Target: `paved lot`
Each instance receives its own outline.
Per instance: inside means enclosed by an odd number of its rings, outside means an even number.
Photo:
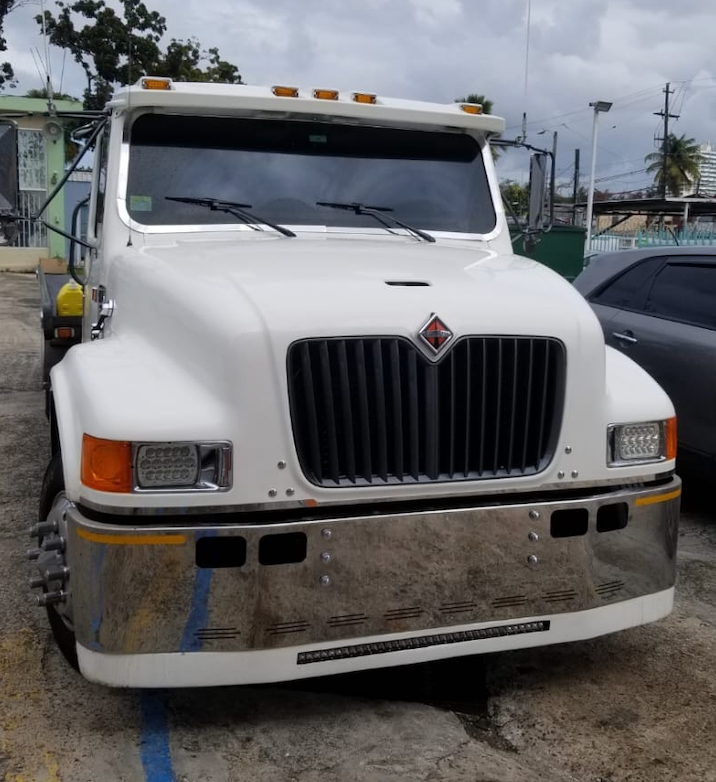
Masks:
[[[30,545],[25,531],[35,519],[38,491],[48,452],[39,377],[39,299],[34,276],[0,273],[0,630],[0,777],[7,782],[89,782],[102,780],[162,782],[313,781],[461,780],[468,782],[651,782],[716,780],[716,525],[709,490],[687,492],[682,520],[677,610],[661,623],[590,642],[472,659],[458,663],[304,683],[300,686],[157,692],[117,691],[89,684],[69,669],[54,648],[43,612],[30,605],[24,550]]]

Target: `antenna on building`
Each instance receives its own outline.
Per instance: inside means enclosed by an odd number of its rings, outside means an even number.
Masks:
[[[44,56],[45,60],[43,64],[45,72],[45,80],[47,106],[49,114],[56,114],[56,108],[54,102],[54,96],[51,77],[51,69],[47,31],[46,26],[45,15],[44,0],[41,0],[40,4],[41,8],[42,32],[44,47]]]

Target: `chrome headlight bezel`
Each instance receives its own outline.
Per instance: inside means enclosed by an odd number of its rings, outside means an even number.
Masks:
[[[133,492],[145,494],[200,492],[224,492],[231,489],[233,482],[233,447],[229,441],[157,441],[153,442],[132,442]],[[142,478],[142,472],[147,470],[139,462],[149,449],[174,450],[190,449],[195,456],[196,468],[187,483],[171,483],[147,485],[150,481]],[[173,459],[173,455],[169,454],[164,458]],[[176,458],[182,458],[179,453]]]
[[[675,426],[676,418],[668,419],[610,424],[607,428],[607,464],[609,468],[661,463],[675,457]],[[624,437],[631,439],[632,445],[625,446]],[[669,454],[672,438],[673,442],[674,454]],[[631,448],[633,453],[628,453]]]

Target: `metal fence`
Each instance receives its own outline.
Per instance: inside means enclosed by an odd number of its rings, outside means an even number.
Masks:
[[[27,248],[40,248],[48,246],[47,228],[41,223],[33,220],[32,216],[36,214],[46,198],[46,191],[21,191],[19,195],[19,209],[20,219],[18,223],[18,234],[15,246]]]
[[[684,229],[672,230],[662,226],[648,229],[641,229],[633,234],[601,234],[591,237],[590,246],[586,250],[585,255],[599,254],[637,248],[650,247],[677,246],[709,246],[716,245],[716,225],[691,226]]]

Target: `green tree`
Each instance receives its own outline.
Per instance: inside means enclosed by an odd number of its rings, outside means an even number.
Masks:
[[[646,171],[654,176],[654,183],[658,191],[663,194],[680,195],[698,180],[702,158],[699,146],[693,138],[686,138],[684,133],[679,138],[673,134],[668,134],[666,148],[666,164],[664,168],[664,151],[660,150],[649,154],[645,157],[645,161],[648,165]]]
[[[240,74],[236,66],[226,61],[222,60],[216,47],[211,48],[207,51],[202,50],[201,45],[195,38],[191,38],[187,41],[172,39],[165,54],[158,59],[151,73],[158,76],[168,76],[180,81],[242,83]],[[209,64],[204,68],[200,67],[203,61]]]
[[[87,80],[87,86],[84,92],[84,104],[87,109],[102,109],[113,93],[115,85],[132,84],[143,74],[167,76],[180,80],[219,81],[242,84],[238,68],[220,57],[218,49],[212,48],[205,52],[198,41],[193,38],[186,42],[172,38],[166,51],[162,51],[161,41],[167,29],[166,18],[151,10],[140,0],[120,0],[121,11],[119,15],[102,0],[75,0],[69,3],[57,0],[58,12],[56,16],[45,10],[44,23],[51,43],[70,52],[74,59],[84,70]],[[44,18],[39,14],[35,19],[41,26]]]
[[[522,185],[515,181],[509,179],[502,182],[500,187],[503,199],[506,205],[508,215],[513,212],[518,219],[522,219],[527,216],[529,207],[529,189],[527,185]]]
[[[30,2],[30,0],[0,0],[0,52],[7,52],[7,43],[3,33],[4,22],[7,15],[15,9]],[[4,62],[0,64],[0,89],[8,87],[14,88],[17,84],[12,66],[9,62]]]
[[[486,114],[491,114],[493,109],[493,102],[481,94],[471,93],[464,97],[456,98],[454,102],[463,103],[474,103],[481,104],[483,108],[483,112]]]

